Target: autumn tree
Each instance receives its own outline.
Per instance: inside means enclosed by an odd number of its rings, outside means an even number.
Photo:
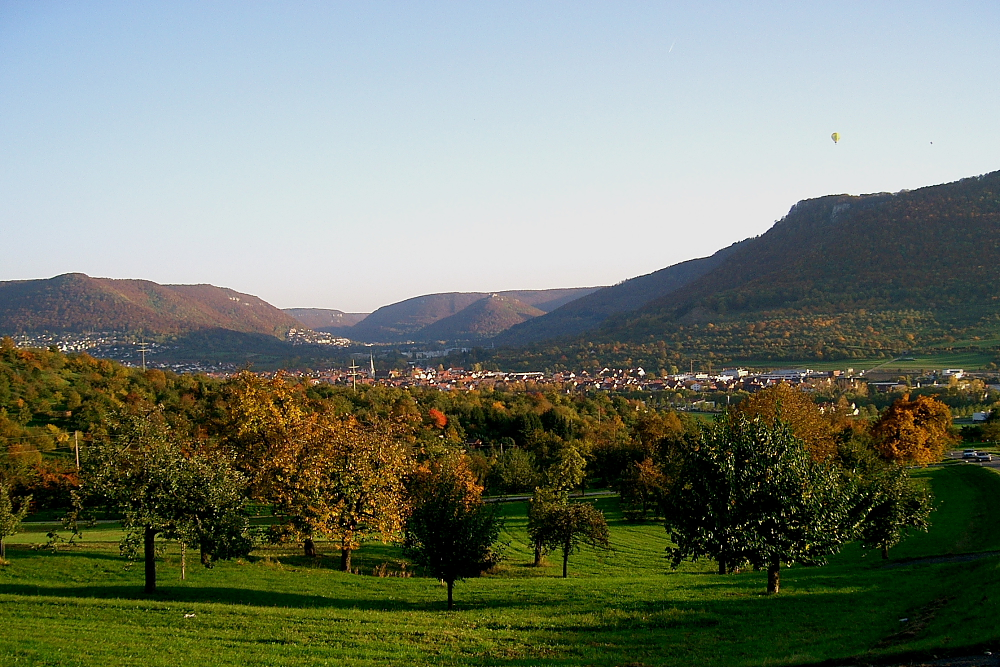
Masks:
[[[920,396],[912,400],[907,395],[892,404],[871,428],[876,449],[884,459],[897,463],[923,465],[941,460],[946,450],[956,441],[951,432],[952,416],[948,406],[932,397]]]
[[[501,555],[496,546],[502,525],[495,506],[482,503],[482,486],[477,484],[464,455],[450,454],[420,465],[410,477],[407,486],[411,500],[411,513],[406,522],[405,535],[406,550],[416,563],[425,567],[436,577],[444,581],[447,587],[448,610],[453,609],[453,589],[455,581],[479,575],[500,561]]]
[[[290,512],[293,501],[298,495],[288,476],[299,470],[304,444],[315,441],[310,436],[309,423],[301,395],[296,394],[281,375],[267,380],[245,370],[227,381],[221,391],[222,404],[221,415],[214,426],[219,436],[220,448],[232,458],[238,468],[248,479],[250,495],[254,500],[274,505],[279,511]],[[293,513],[288,523],[295,526],[294,534],[303,539],[303,549],[306,556],[316,556],[313,527]]]
[[[16,499],[16,504],[21,506],[15,510],[15,501],[10,494],[10,487],[0,481],[0,560],[4,560],[6,556],[6,547],[5,542],[6,538],[15,534],[20,530],[21,523],[29,511],[31,496],[24,497]]]
[[[668,492],[669,486],[669,479],[662,466],[655,461],[650,456],[643,460],[632,464],[622,476],[617,486],[619,492],[624,515],[631,520],[641,520],[646,518],[651,511],[656,512]]]
[[[293,514],[313,532],[321,533],[341,545],[341,570],[350,572],[352,554],[369,536],[378,535],[384,540],[391,540],[402,530],[406,511],[404,479],[412,467],[410,447],[401,428],[396,424],[380,421],[362,423],[350,417],[341,419],[321,415],[309,426],[304,428],[296,455],[283,460],[281,476],[285,484],[278,492],[284,508]]]
[[[305,418],[305,410],[300,396],[293,392],[281,375],[267,380],[245,370],[231,379],[221,388],[224,415],[216,427],[227,451],[250,480],[252,492],[257,499],[267,501],[277,482],[276,476],[283,461],[295,455],[298,444],[296,440]]]
[[[834,455],[837,449],[831,419],[821,411],[809,394],[784,382],[760,390],[743,400],[734,409],[736,413],[751,419],[758,417],[767,425],[773,426],[779,421],[784,423],[798,439],[804,442],[808,450],[816,460],[824,460]]]
[[[777,593],[780,588],[780,568],[782,563],[820,564],[856,536],[860,522],[853,486],[833,464],[813,459],[804,442],[793,435],[789,427],[780,422],[772,426],[760,418],[748,419],[744,414],[727,415],[705,428],[701,439],[686,450],[674,491],[666,497],[666,526],[675,545],[670,551],[675,567],[685,558],[711,557],[718,562],[720,574],[746,563],[768,570],[768,593]]]
[[[555,502],[547,505],[529,526],[529,534],[536,543],[540,543],[550,549],[559,548],[562,552],[562,577],[568,577],[568,562],[570,555],[578,551],[581,544],[585,543],[596,548],[610,549],[610,534],[604,514],[588,503],[563,503]]]

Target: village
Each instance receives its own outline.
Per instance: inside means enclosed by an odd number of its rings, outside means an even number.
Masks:
[[[364,365],[344,369],[304,372],[282,372],[288,376],[337,385],[379,385],[403,388],[418,387],[449,391],[462,391],[499,388],[557,388],[564,391],[657,392],[663,391],[705,393],[755,392],[778,383],[787,383],[808,391],[832,388],[859,393],[888,393],[929,386],[965,386],[978,380],[985,389],[1000,391],[1000,379],[995,372],[967,371],[955,368],[928,371],[872,370],[855,373],[854,369],[819,371],[806,368],[783,369],[755,372],[745,368],[727,368],[715,374],[692,372],[655,377],[640,367],[629,369],[603,369],[596,373],[564,371],[552,373],[534,372],[510,372],[476,369],[412,366],[407,370],[377,370],[371,356]]]

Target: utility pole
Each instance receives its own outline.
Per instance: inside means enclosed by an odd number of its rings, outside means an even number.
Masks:
[[[148,350],[147,344],[144,340],[143,342],[139,343],[139,351],[141,355],[142,362],[142,368],[145,373],[147,368],[146,363],[146,354]]]
[[[358,367],[355,360],[352,359],[352,365],[349,367],[350,371],[349,375],[352,379],[353,387],[354,392],[356,392],[356,385],[357,371]]]

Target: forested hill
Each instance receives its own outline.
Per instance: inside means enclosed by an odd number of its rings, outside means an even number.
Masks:
[[[471,340],[490,337],[513,326],[544,314],[542,310],[511,297],[498,294],[492,294],[477,301],[455,314],[428,325],[415,334],[422,340],[428,341],[439,340]]]
[[[529,320],[512,327],[495,338],[496,344],[509,345],[520,345],[556,337],[577,335],[596,328],[612,315],[637,309],[690,283],[718,266],[735,251],[750,241],[743,241],[718,251],[710,257],[688,260],[651,273],[626,280],[618,284],[603,288],[574,300],[540,317]]]
[[[490,293],[475,292],[469,293],[452,292],[419,296],[381,307],[351,329],[349,337],[355,340],[370,342],[395,342],[408,339],[424,339],[417,332],[429,325],[457,313],[490,295]],[[511,298],[538,309],[547,312],[592,292],[600,288],[563,288],[543,290],[513,290],[498,292],[500,296]]]
[[[104,332],[111,331],[168,334],[208,329],[222,329],[240,332],[283,336],[289,328],[301,326],[294,318],[257,297],[210,285],[161,285],[150,281],[94,278],[78,273],[69,273],[49,279],[0,282],[0,333],[7,334],[39,332]]]
[[[764,235],[740,245],[716,268],[639,309],[610,317],[600,328],[572,342],[550,342],[511,352],[509,358],[534,366],[543,362],[581,366],[629,362],[659,368],[686,364],[688,360],[766,360],[843,359],[887,356],[911,349],[947,346],[956,340],[1000,339],[1000,171],[981,176],[911,191],[859,196],[835,195],[799,202]]]
[[[893,194],[857,196],[840,195],[799,202],[763,236],[739,249],[715,270],[642,308],[642,318],[697,321],[719,315],[730,316],[781,309],[805,312],[841,312],[859,309],[928,309],[938,312],[997,312],[1000,289],[1000,171],[977,178]]]

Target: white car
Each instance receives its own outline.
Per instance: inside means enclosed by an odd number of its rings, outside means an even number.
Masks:
[[[973,449],[967,449],[963,451],[962,456],[963,459],[974,459],[978,456],[978,452]]]

